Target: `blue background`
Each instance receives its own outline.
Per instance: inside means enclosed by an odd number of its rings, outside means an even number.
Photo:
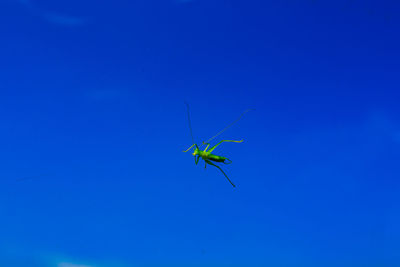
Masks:
[[[108,1],[76,0],[3,0],[0,4],[0,163],[0,266],[62,267],[93,266],[400,266],[400,169],[400,92],[400,20],[396,1],[355,1],[167,0]],[[207,140],[249,108],[255,108],[237,124],[216,139],[245,139],[241,144],[227,143],[220,146],[214,153],[229,157],[234,163],[222,167],[238,186],[234,190],[220,172],[211,166],[204,170],[203,162],[196,166],[192,155],[181,151],[191,145],[184,100],[190,103],[194,136],[197,142]]]

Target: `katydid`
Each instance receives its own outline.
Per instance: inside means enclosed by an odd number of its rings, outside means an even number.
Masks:
[[[196,166],[201,158],[205,161],[205,169],[207,164],[211,165],[219,169],[231,184],[234,188],[235,185],[228,177],[225,172],[220,167],[212,162],[217,162],[221,163],[228,164],[232,163],[232,161],[225,157],[219,156],[212,153],[215,148],[224,142],[229,142],[240,143],[244,140],[235,141],[237,140],[222,140],[208,150],[210,144],[209,142],[240,120],[242,116],[250,110],[244,111],[238,118],[215,135],[206,141],[201,144],[200,146],[195,143],[192,131],[191,122],[190,117],[189,106],[186,102],[187,107],[188,121],[191,136],[193,143],[193,145],[183,152],[188,152],[191,148],[195,147],[192,154],[195,158]],[[204,145],[207,145],[204,150],[199,149]]]

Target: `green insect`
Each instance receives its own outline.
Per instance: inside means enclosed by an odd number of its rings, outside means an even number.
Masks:
[[[227,126],[222,130],[208,140],[204,142],[199,146],[195,143],[192,131],[191,122],[190,118],[189,105],[185,103],[187,106],[188,120],[191,137],[192,137],[193,145],[183,152],[188,152],[191,148],[195,147],[194,151],[192,154],[195,158],[196,166],[201,158],[205,161],[205,169],[207,166],[207,164],[211,165],[219,169],[231,184],[234,188],[235,185],[228,177],[225,172],[221,168],[221,167],[213,163],[214,162],[229,164],[233,162],[225,157],[219,156],[212,153],[217,146],[224,142],[231,142],[240,143],[244,141],[242,140],[237,141],[233,140],[222,140],[208,150],[210,144],[209,142],[216,137],[240,120],[242,116],[250,110],[247,110],[240,115],[236,120]],[[204,150],[199,149],[204,145],[207,145]]]

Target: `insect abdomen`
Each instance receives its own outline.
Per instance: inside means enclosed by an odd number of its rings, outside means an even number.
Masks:
[[[209,154],[208,157],[208,159],[216,162],[223,162],[227,159],[224,157],[211,154]]]

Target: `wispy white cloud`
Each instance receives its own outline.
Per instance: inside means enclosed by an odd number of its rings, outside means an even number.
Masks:
[[[30,10],[31,13],[51,23],[66,26],[77,26],[85,24],[88,20],[83,18],[52,12],[47,10],[43,10],[39,8],[30,0],[15,0],[20,3]]]
[[[73,263],[65,262],[61,262],[57,264],[57,267],[94,267],[94,265],[77,264]]]
[[[49,267],[103,267],[107,266],[120,267],[127,267],[127,265],[117,261],[113,260],[109,261],[110,260],[100,259],[91,259],[85,258],[85,259],[67,256],[64,255],[66,254],[61,254],[55,253],[57,254],[48,253],[43,259]]]
[[[108,266],[117,267],[126,267],[131,266],[118,260],[101,258],[102,259],[85,258],[68,255],[61,253],[27,246],[22,247],[19,245],[10,244],[4,245],[0,244],[0,266],[19,266],[42,267],[110,267]]]
[[[55,257],[54,259],[48,263],[52,267],[103,267],[107,266],[120,267],[125,267],[129,266],[120,262],[112,261],[103,261],[105,260],[100,261],[96,261],[96,263],[93,263],[93,261],[80,260],[78,259],[71,260],[71,258],[59,257]]]

